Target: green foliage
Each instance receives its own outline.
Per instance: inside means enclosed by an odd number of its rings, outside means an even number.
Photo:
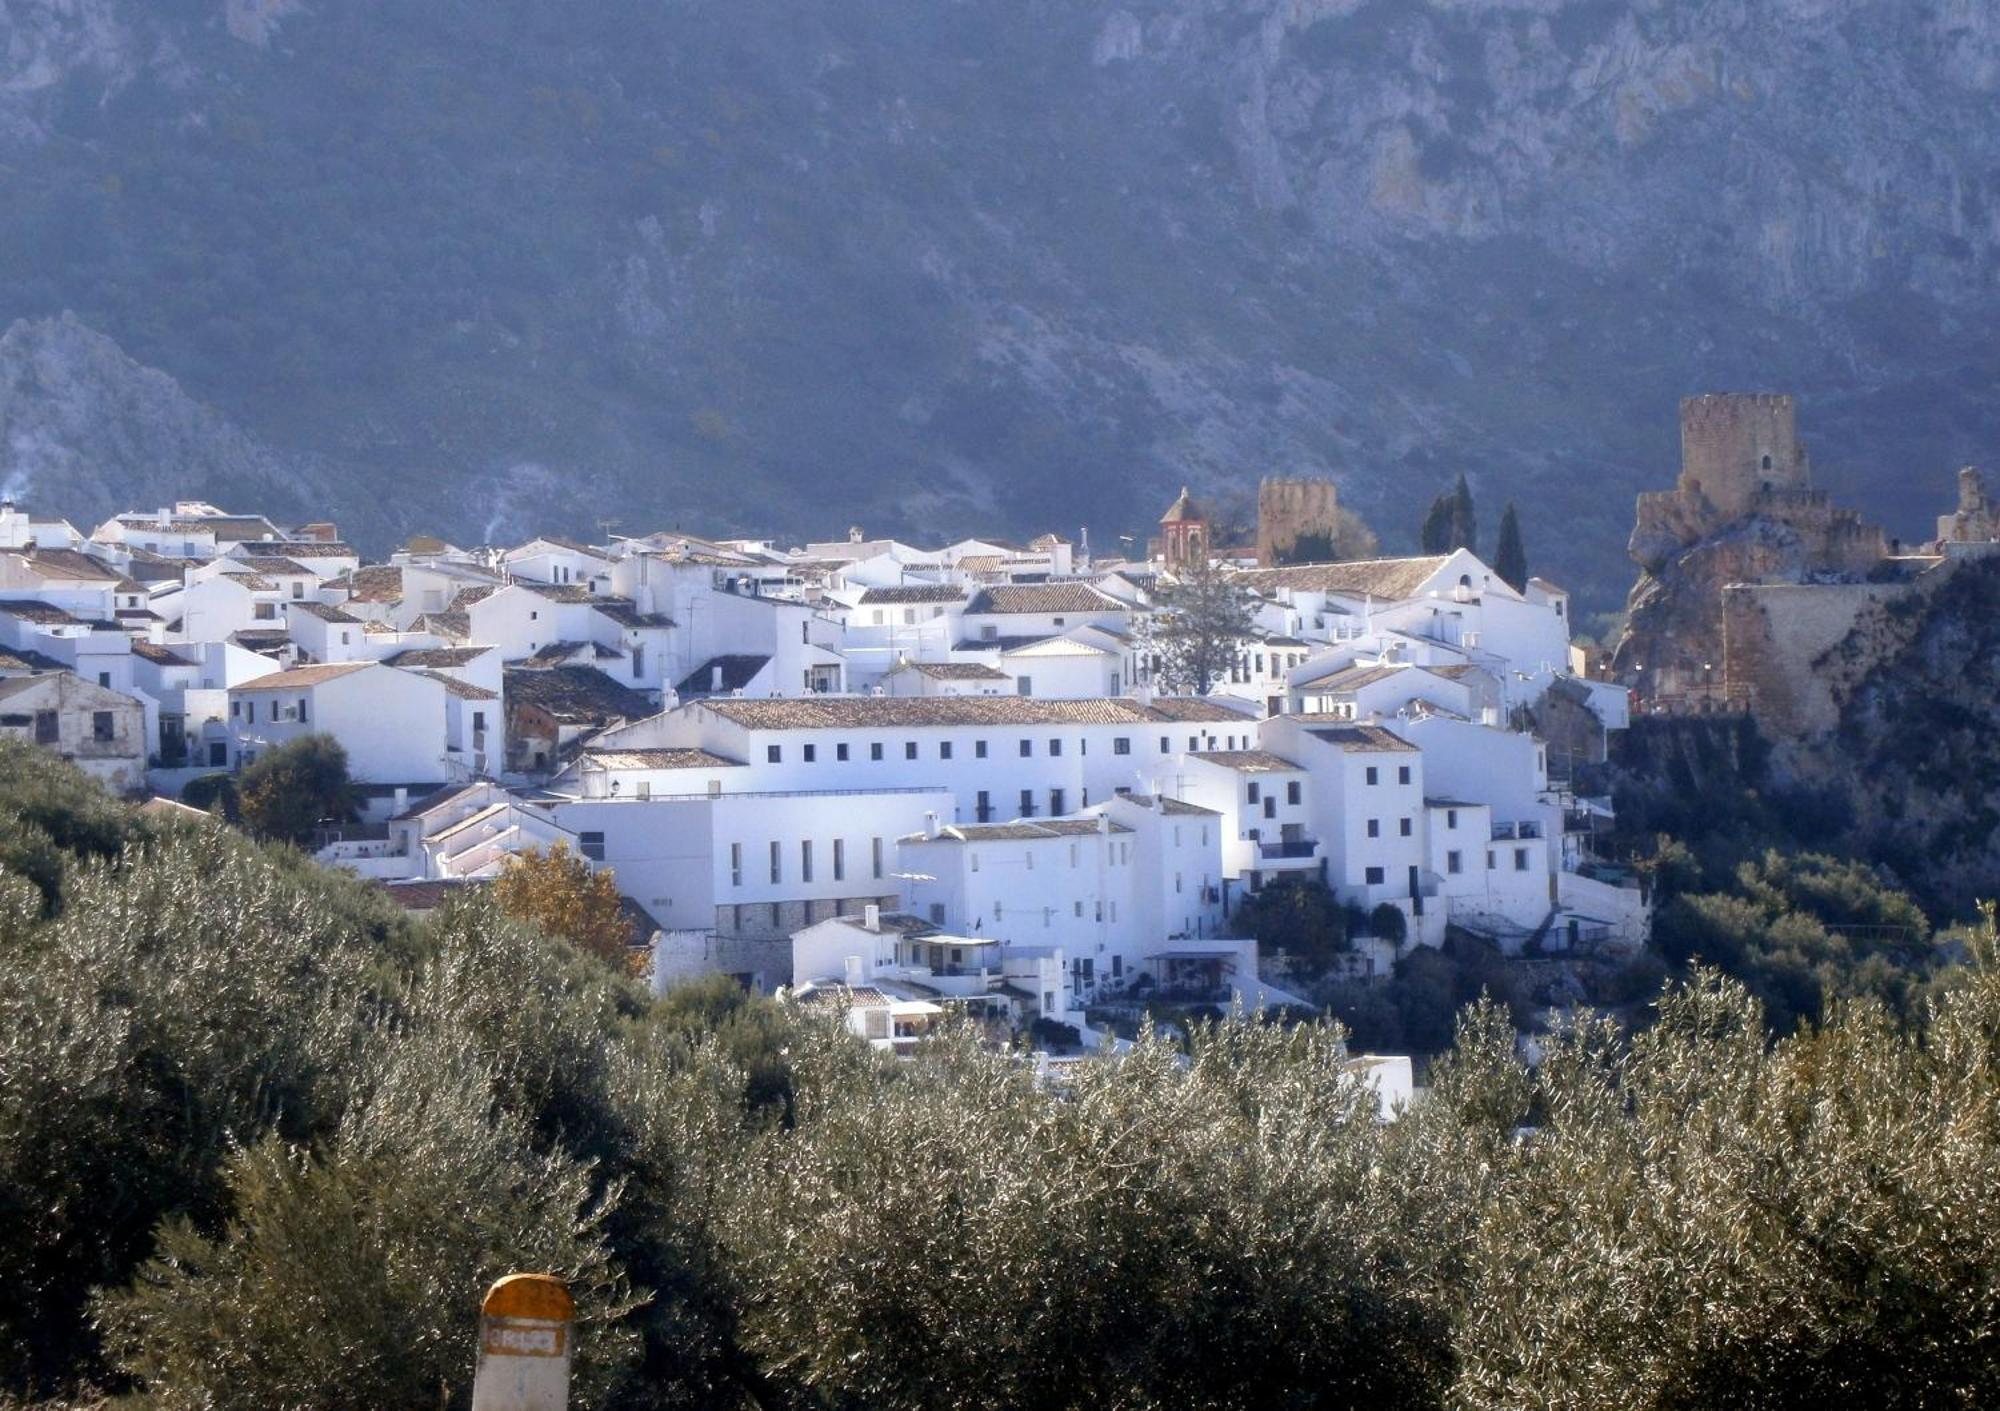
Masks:
[[[1316,880],[1276,881],[1242,900],[1231,920],[1232,931],[1255,938],[1263,949],[1285,953],[1313,973],[1324,972],[1336,956],[1351,950],[1349,919],[1346,912],[1329,888]]]
[[[221,773],[200,776],[189,781],[182,789],[180,801],[189,805],[212,813],[232,823],[241,821],[237,783],[233,776]]]
[[[1708,971],[1661,998],[1658,1022],[1634,1039],[1586,1014],[1529,1070],[1519,1061],[1503,965],[1469,941],[1411,954],[1377,996],[1410,1046],[1437,1050],[1426,1101],[1383,1126],[1338,1025],[1184,1015],[1175,1039],[1143,1033],[1129,1053],[1075,1064],[1052,1092],[1029,1065],[956,1026],[900,1062],[855,1041],[833,1016],[807,1016],[713,977],[655,1001],[626,978],[471,897],[414,924],[366,887],[219,828],[147,829],[96,793],[55,780],[80,816],[44,816],[38,835],[112,853],[62,851],[58,910],[22,875],[0,876],[0,1399],[113,1385],[134,1408],[464,1406],[478,1289],[515,1267],[562,1272],[586,1313],[573,1404],[583,1411],[678,1407],[1595,1407],[1985,1405],[2000,1395],[2000,1101],[2000,983],[1990,926],[1964,938],[1976,962],[1934,989],[1921,1037],[1863,999],[1772,1045],[1755,997]],[[1863,874],[1821,859],[1767,858],[1724,894],[1677,892],[1707,934],[1785,936],[1798,924],[1917,928],[1922,918]]]
[[[1247,595],[1232,576],[1213,563],[1205,563],[1184,569],[1159,595],[1157,616],[1148,625],[1148,646],[1160,657],[1158,684],[1168,692],[1204,696],[1227,674],[1243,642],[1254,630]]]
[[[1419,537],[1421,550],[1428,555],[1448,554],[1459,548],[1477,549],[1477,519],[1475,502],[1466,476],[1461,472],[1451,491],[1439,495],[1431,502],[1422,521]]]
[[[323,821],[345,822],[356,814],[356,798],[349,780],[346,751],[332,735],[316,733],[302,736],[261,753],[241,773],[237,782],[238,809],[243,823],[258,837],[301,845],[310,841]]]
[[[1525,592],[1529,576],[1527,558],[1515,504],[1510,500],[1507,505],[1500,524],[1495,552],[1494,567],[1496,574],[1505,582],[1519,592]]]
[[[1375,937],[1400,945],[1407,937],[1407,918],[1402,910],[1390,903],[1384,902],[1376,906],[1369,914],[1369,933]]]

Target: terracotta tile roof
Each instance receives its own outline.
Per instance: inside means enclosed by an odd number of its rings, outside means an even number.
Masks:
[[[1185,801],[1168,797],[1133,794],[1122,796],[1128,801],[1146,808],[1155,809],[1166,815],[1193,815],[1220,816],[1219,811]]]
[[[232,691],[257,691],[305,688],[331,681],[376,666],[373,662],[317,663],[293,668],[268,675],[228,688]]]
[[[593,607],[602,615],[628,629],[647,629],[672,628],[675,624],[672,618],[664,614],[640,612],[630,599],[608,597],[593,600]]]
[[[19,555],[28,566],[43,578],[87,582],[116,581],[123,575],[87,554],[73,549],[30,549]]]
[[[339,541],[269,539],[242,541],[237,548],[247,554],[283,556],[290,559],[358,557],[357,551],[350,545]]]
[[[258,592],[268,592],[277,591],[279,586],[276,582],[255,573],[226,571],[217,576],[236,582],[248,590]]]
[[[476,585],[459,589],[450,601],[448,611],[463,612],[493,594],[499,585]]]
[[[46,625],[82,625],[84,621],[56,605],[32,599],[0,599],[0,612],[24,620]]]
[[[1196,752],[1190,757],[1241,773],[1259,773],[1293,771],[1303,771],[1304,766],[1271,752],[1259,750]]]
[[[312,571],[290,558],[280,556],[259,554],[234,556],[251,571],[260,574],[293,575],[311,575]]]
[[[1342,562],[1245,571],[1234,576],[1238,582],[1260,593],[1274,593],[1282,589],[1333,593],[1398,601],[1414,597],[1424,583],[1447,563],[1447,555]]]
[[[286,604],[288,610],[297,610],[325,622],[333,624],[357,624],[360,620],[340,607],[333,605],[310,601],[294,600]]]
[[[494,649],[487,647],[456,647],[449,647],[408,649],[385,659],[384,664],[405,669],[422,668],[449,668],[466,666]]]
[[[616,682],[593,667],[570,665],[547,669],[509,667],[504,670],[505,693],[511,706],[533,706],[561,721],[573,723],[604,723],[614,719],[637,719],[653,714],[654,708],[647,697]]]
[[[586,748],[582,758],[610,769],[659,770],[686,769],[733,768],[743,767],[743,762],[731,759],[697,748],[676,749],[664,748],[619,749],[620,748]]]
[[[251,628],[239,630],[231,634],[229,640],[252,651],[267,653],[291,645],[292,641],[288,631],[281,629],[264,629]]]
[[[1409,668],[1405,665],[1354,664],[1301,684],[1301,688],[1324,692],[1351,692],[1392,677]]]
[[[439,879],[429,880],[390,882],[379,882],[374,884],[394,901],[408,910],[423,912],[434,910],[451,897],[469,894],[488,883],[475,879]]]
[[[955,680],[1008,681],[1010,677],[993,667],[977,662],[965,662],[905,661],[890,672],[909,670],[933,679]]]
[[[448,785],[417,800],[393,818],[392,822],[413,820],[431,812],[459,797],[484,787],[478,784]]]
[[[853,696],[810,696],[794,698],[762,699],[710,697],[695,704],[749,730],[908,728],[913,727],[1095,725],[1143,724],[1150,717],[1132,701],[1120,698],[1062,699],[1007,696],[875,697]]]
[[[512,585],[551,601],[568,604],[581,604],[594,602],[594,596],[585,585],[567,584],[559,585],[538,583],[525,580],[518,580]]]
[[[964,588],[951,585],[911,584],[889,587],[875,587],[867,589],[860,597],[859,606],[933,604],[943,604],[963,602],[967,596]]]
[[[132,653],[155,664],[163,666],[192,666],[197,664],[162,645],[141,639],[134,639],[131,649]]]
[[[1308,729],[1307,734],[1346,752],[1368,753],[1375,752],[1420,752],[1418,748],[1383,728],[1370,725],[1355,725],[1341,727]]]
[[[1087,584],[1076,582],[1060,583],[999,585],[982,589],[966,607],[967,615],[1083,612],[1117,612],[1125,610],[1125,605]]]
[[[34,649],[0,647],[0,671],[27,672],[69,671],[69,665]]]
[[[1232,707],[1214,699],[1189,697],[1162,697],[1154,700],[1148,710],[1148,718],[1156,721],[1178,723],[1206,723],[1247,724],[1254,723],[1253,718],[1242,709]]]
[[[372,565],[360,567],[335,582],[347,587],[353,601],[369,603],[398,603],[403,597],[403,568],[393,565]]]
[[[534,668],[552,667],[565,663],[572,657],[586,650],[592,644],[579,640],[565,640],[548,643],[519,661],[519,665]]]
[[[455,642],[465,642],[471,635],[469,615],[464,612],[447,611],[421,615],[413,624],[413,630],[424,631]]]
[[[677,693],[683,696],[697,696],[716,691],[734,691],[746,688],[772,659],[766,655],[742,654],[725,654],[711,659],[691,672],[676,685]],[[718,668],[721,674],[719,687],[715,682]]]

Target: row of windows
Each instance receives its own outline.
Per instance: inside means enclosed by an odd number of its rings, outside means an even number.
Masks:
[[[1292,806],[1302,803],[1302,783],[1298,781],[1287,781],[1285,788],[1285,801]],[[1258,804],[1264,797],[1260,783],[1252,780],[1246,786],[1246,799],[1249,804]]]
[[[1366,819],[1366,836],[1370,838],[1378,838],[1382,836],[1381,829],[1382,820],[1374,818]],[[1408,817],[1398,819],[1399,836],[1407,838],[1413,836],[1413,820]]]
[[[268,708],[268,718],[272,723],[287,722],[307,723],[309,718],[308,697],[300,696],[293,705],[287,706],[276,700],[270,702]],[[232,718],[241,719],[250,724],[255,724],[257,717],[257,702],[255,698],[231,700],[230,713]]]
[[[832,882],[848,881],[848,853],[846,839],[834,838],[826,855],[830,865]],[[797,881],[804,885],[816,881],[816,852],[814,840],[799,841]],[[770,884],[784,883],[786,847],[782,841],[774,840],[767,844],[768,874]],[[731,887],[743,887],[745,878],[745,853],[743,843],[731,843],[730,848]],[[885,844],[881,837],[870,839],[869,875],[873,879],[882,879],[885,874]]]
[[[1130,865],[1130,842],[1122,840],[1115,840],[1110,843],[1107,853],[1108,864],[1115,866]],[[1081,865],[1081,851],[1079,843],[1071,842],[1068,849],[1069,866],[1075,868]],[[981,852],[969,849],[967,854],[969,871],[977,873],[981,868]],[[1036,852],[1032,847],[1024,850],[1025,865],[1028,870],[1034,870]]]
[[[799,745],[801,761],[807,763],[818,763],[820,747],[816,742]],[[1252,736],[1225,736],[1221,747],[1231,750],[1250,747]],[[1065,742],[1060,736],[1047,739],[1045,753],[1049,757],[1061,757],[1065,751]],[[1124,756],[1132,754],[1131,737],[1113,737],[1112,746],[1114,755]],[[955,758],[954,740],[937,741],[936,757],[945,761]],[[852,756],[849,742],[836,742],[833,746],[834,762],[849,762]],[[868,759],[874,763],[887,758],[887,746],[882,742],[869,742]],[[771,743],[766,748],[766,761],[772,764],[783,763],[785,746]],[[920,746],[918,741],[903,741],[902,758],[913,761],[920,759]],[[1035,755],[1035,740],[1021,737],[1017,742],[1018,757],[1027,758]],[[989,758],[989,741],[976,739],[973,743],[973,758]],[[1171,737],[1163,735],[1158,740],[1160,754],[1170,754],[1173,748]],[[1187,738],[1187,750],[1196,752],[1204,746],[1199,735]],[[1076,740],[1079,755],[1088,754],[1088,738]],[[1409,769],[1404,767],[1402,782],[1409,782]],[[1210,739],[1209,746],[1215,748],[1216,740]]]
[[[1379,775],[1380,771],[1377,766],[1366,766],[1365,771],[1365,783],[1369,786],[1379,785],[1380,780]],[[1402,785],[1412,784],[1412,768],[1406,765],[1397,767],[1397,782]]]
[[[1516,847],[1513,851],[1514,871],[1525,872],[1531,870],[1531,854],[1529,849]],[[1451,850],[1446,854],[1446,869],[1448,874],[1457,875],[1463,873],[1463,854],[1457,850]],[[1486,866],[1488,871],[1496,869],[1498,862],[1496,852],[1489,849],[1486,854]]]

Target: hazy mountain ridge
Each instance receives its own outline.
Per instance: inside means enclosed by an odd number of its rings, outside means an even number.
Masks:
[[[831,9],[611,0],[562,17],[520,1],[308,8],[256,0],[0,0],[0,160],[25,177],[22,200],[0,213],[0,319],[70,310],[290,460],[322,466],[329,512],[383,536],[422,524],[469,537],[551,519],[835,532],[849,519],[920,534],[996,525],[1138,533],[1177,483],[1325,467],[1397,545],[1438,483],[1468,468],[1493,521],[1506,495],[1523,498],[1536,565],[1615,597],[1632,491],[1671,479],[1676,397],[1741,385],[1797,390],[1824,480],[1910,535],[1948,494],[1947,471],[2000,445],[1990,325],[2000,224],[2000,135],[1985,118],[2000,82],[2000,19],[1978,4],[1722,0],[1697,7],[1630,0],[1200,0],[990,7],[864,0]],[[146,504],[179,490],[141,458],[101,469],[101,494]],[[499,492],[522,478],[579,487],[567,496]]]

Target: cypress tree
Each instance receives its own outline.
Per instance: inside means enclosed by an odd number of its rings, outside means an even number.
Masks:
[[[1476,509],[1466,476],[1461,471],[1450,499],[1449,512],[1450,517],[1448,550],[1463,548],[1477,552],[1477,526]]]
[[[1449,552],[1452,522],[1452,504],[1449,496],[1441,495],[1434,499],[1424,517],[1420,531],[1420,541],[1422,552],[1428,555],[1441,555]]]
[[[1517,591],[1525,591],[1528,575],[1527,562],[1515,504],[1509,500],[1499,527],[1494,566],[1496,574]]]

